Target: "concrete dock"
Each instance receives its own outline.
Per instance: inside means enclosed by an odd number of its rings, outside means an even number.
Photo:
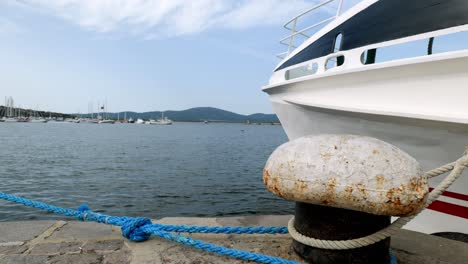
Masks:
[[[18,222],[0,222],[0,264],[38,264],[47,263],[106,264],[130,264],[171,263],[175,264],[192,263],[249,263],[216,255],[153,237],[146,242],[136,243],[126,240],[121,236],[120,228],[96,223],[72,221],[22,221]],[[405,230],[401,230],[396,236],[392,237],[392,248],[400,264],[459,264],[468,263],[468,243],[461,242]],[[220,235],[192,234],[191,237],[224,246],[244,250],[300,261],[299,257],[292,251],[290,235]],[[221,226],[286,226],[291,216],[250,216],[246,217],[214,218],[165,218],[153,221],[158,223]]]

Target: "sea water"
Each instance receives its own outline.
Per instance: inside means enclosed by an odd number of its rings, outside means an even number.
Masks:
[[[191,216],[204,217],[261,214],[287,214],[293,212],[294,203],[280,199],[267,191],[262,181],[262,169],[272,150],[288,140],[281,126],[214,123],[176,123],[170,126],[128,124],[18,123],[0,123],[0,191],[60,206],[76,208],[85,202],[94,211],[112,215],[143,216],[153,218],[169,216]],[[45,212],[0,200],[0,221],[63,218]]]

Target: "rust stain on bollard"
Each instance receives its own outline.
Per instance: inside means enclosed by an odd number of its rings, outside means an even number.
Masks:
[[[268,189],[273,192],[278,196],[283,198],[283,197],[280,190],[281,190],[278,185],[278,181],[280,181],[276,178],[271,178],[269,172],[266,170],[264,170],[263,177],[264,184],[267,185]]]

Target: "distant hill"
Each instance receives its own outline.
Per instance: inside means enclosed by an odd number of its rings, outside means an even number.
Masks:
[[[253,123],[279,123],[278,117],[274,114],[265,114],[259,113],[248,115],[243,115],[221,109],[210,107],[198,107],[185,110],[175,111],[169,110],[164,112],[164,116],[175,121],[190,122],[201,122],[205,121],[216,122],[228,122],[241,123],[249,121]],[[103,115],[111,119],[117,119],[119,115],[122,120],[126,114],[127,118],[131,118],[135,119],[139,118],[147,120],[148,119],[157,119],[161,117],[161,111],[141,112],[143,113],[132,112],[126,111],[128,112],[112,113],[106,113]],[[82,115],[82,117],[91,117],[90,113]]]

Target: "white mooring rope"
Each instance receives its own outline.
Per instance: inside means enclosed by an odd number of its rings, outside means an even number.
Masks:
[[[447,164],[436,169],[426,172],[425,175],[429,178],[435,177],[450,171],[451,172],[429,195],[425,206],[416,214],[412,216],[399,218],[387,227],[373,234],[360,238],[348,240],[324,240],[307,237],[299,233],[294,227],[294,217],[289,220],[288,225],[288,230],[293,239],[303,244],[316,248],[338,250],[343,250],[364,247],[378,242],[396,233],[397,231],[414,218],[440,196],[455,180],[460,177],[465,167],[468,167],[468,147],[463,157],[462,157],[455,162]]]

